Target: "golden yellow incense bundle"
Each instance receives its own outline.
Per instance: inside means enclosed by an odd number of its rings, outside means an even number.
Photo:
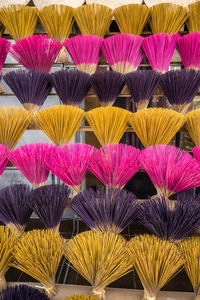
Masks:
[[[19,40],[19,39],[33,35],[38,19],[37,10],[35,7],[31,7],[19,5],[12,5],[0,9],[0,20],[2,24],[3,24],[10,34],[14,40]]]
[[[16,145],[32,120],[32,113],[22,108],[18,107],[1,106],[0,109],[0,144],[4,144],[6,146],[11,149],[15,148]]]
[[[98,298],[94,296],[88,295],[71,295],[73,296],[69,296],[65,299],[61,299],[64,300],[98,300]]]
[[[190,237],[177,244],[180,249],[183,255],[184,261],[184,267],[187,274],[193,287],[195,294],[195,300],[200,299],[200,237]]]
[[[0,270],[0,291],[6,287],[5,273],[6,273],[10,266],[11,261],[13,257],[12,253],[14,245],[16,240],[15,236],[8,228],[4,226],[0,226]]]
[[[124,5],[119,7],[114,10],[114,16],[118,26],[121,33],[125,33],[129,34],[140,35],[149,18],[149,14],[150,12],[149,8],[144,5],[134,4],[130,4],[128,5]]]
[[[199,32],[200,30],[200,17],[199,19],[200,13],[200,1],[198,1],[189,5],[188,6],[188,19],[186,20],[186,24],[188,29],[190,33],[193,32]]]
[[[13,255],[14,255],[13,261],[11,265],[16,268],[26,273],[37,280],[43,284],[46,293],[50,298],[56,294],[56,290],[54,280],[60,261],[64,253],[65,246],[66,240],[61,237],[59,233],[52,230],[34,230],[23,234],[15,246]]]
[[[65,145],[66,143],[70,143],[76,132],[78,130],[85,115],[85,112],[81,109],[77,107],[69,105],[56,105],[58,106],[53,106],[49,108],[39,111],[33,121],[33,123],[37,129],[41,129],[51,140],[54,143],[58,146]]]
[[[142,283],[144,290],[144,300],[155,300],[160,289],[177,274],[180,270],[183,264],[183,260],[180,252],[177,246],[172,243],[168,241],[162,240],[155,236],[151,235],[142,235],[132,238],[128,243],[128,252],[133,265],[136,270],[139,277]]]
[[[112,233],[104,232],[106,233],[92,231],[88,231],[77,235],[69,241],[66,248],[65,255],[66,257],[77,271],[92,285],[93,293],[95,295],[103,296],[105,287],[114,281],[126,274],[130,271],[131,265],[127,255],[127,242],[122,236]]]
[[[185,120],[183,115],[175,111],[169,109],[157,108],[147,108],[149,109],[142,110],[134,113],[130,119],[130,123],[144,147],[146,147],[159,144],[163,144],[167,145],[183,125]]]
[[[118,143],[122,137],[128,126],[128,122],[133,114],[128,111],[117,107],[101,107],[89,111],[86,115],[86,119],[94,132],[94,133],[98,139],[101,145],[112,144]]]
[[[82,34],[87,35],[94,35],[102,37],[105,35],[110,25],[112,20],[113,12],[109,7],[97,4],[88,4],[80,7],[75,10],[75,19],[78,26]]]
[[[160,33],[168,33],[170,34],[177,33],[186,20],[188,15],[187,14],[187,8],[183,7],[182,6],[169,3],[161,3],[163,4],[158,4],[151,7],[150,10],[150,18],[149,23],[153,34]]]
[[[194,110],[186,114],[186,128],[195,145],[198,146],[200,146],[200,109],[196,109],[198,110]]]

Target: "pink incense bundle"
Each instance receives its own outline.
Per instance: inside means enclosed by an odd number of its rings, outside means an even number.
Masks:
[[[186,151],[182,151],[178,148],[174,146],[158,145],[149,147],[142,151],[140,158],[141,163],[145,170],[149,176],[156,189],[159,196],[165,196],[167,200],[171,195],[176,193],[194,188],[200,186],[200,174],[199,169],[200,165],[198,161],[188,153]]]
[[[7,40],[0,37],[0,78],[1,80],[1,75],[2,69],[3,67],[8,53],[11,45],[11,44],[12,43]],[[3,91],[1,85],[0,87],[0,95]]]
[[[54,151],[54,147],[52,144],[44,143],[38,143],[34,144],[30,144],[22,146],[12,151],[9,156],[9,159],[16,167],[28,180],[35,188],[41,187],[41,186],[45,185],[49,174],[49,170],[46,167],[45,162],[49,160],[52,155]]]
[[[101,48],[104,55],[112,69],[117,72],[123,73],[123,74],[131,72],[136,71],[141,62],[144,55],[144,53],[141,47],[143,42],[144,38],[140,36],[128,34],[118,34],[104,40],[104,41]]]
[[[109,144],[96,150],[91,158],[89,166],[89,170],[103,183],[107,186],[117,188],[123,188],[127,183],[135,174],[140,168],[141,164],[139,160],[140,154],[140,150],[136,149],[135,147],[129,146],[125,144]]]
[[[193,148],[192,151],[195,158],[200,162],[200,146],[197,146]]]
[[[89,163],[94,152],[95,148],[89,145],[76,143],[78,144],[72,144],[54,148],[54,151],[51,157],[45,161],[47,168],[55,175],[59,178],[66,184],[70,187],[75,194],[79,193],[81,189],[81,185],[86,175],[88,168]]]
[[[142,46],[151,66],[153,70],[158,71],[156,72],[164,73],[168,71],[171,60],[174,53],[179,35],[178,33],[172,34],[162,33],[160,34],[156,34],[149,36],[145,38],[143,43]]]
[[[178,39],[177,44],[177,49],[178,51],[185,68],[190,69],[200,70],[200,32],[195,32],[183,36]]]
[[[48,73],[51,69],[61,49],[62,45],[59,41],[55,41],[46,35],[35,35],[25,38],[21,39],[15,42],[15,44],[11,47],[10,52],[14,59],[15,59],[26,68],[32,70],[32,69],[43,71]]]
[[[6,167],[8,163],[8,158],[10,151],[10,149],[4,145],[2,144],[0,144],[0,175],[2,174]]]
[[[96,73],[95,72],[100,59],[100,53],[101,45],[103,41],[103,38],[97,36],[91,35],[80,35],[67,39],[64,43],[64,45],[71,57],[78,70],[90,74]]]

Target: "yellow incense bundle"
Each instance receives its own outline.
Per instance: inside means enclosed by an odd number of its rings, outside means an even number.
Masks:
[[[66,143],[70,143],[76,132],[79,128],[85,116],[85,112],[81,109],[77,107],[69,105],[58,105],[39,111],[33,121],[33,123],[37,129],[41,129],[51,140],[54,143],[58,146],[65,145]]]
[[[102,5],[96,4],[87,4],[76,9],[75,12],[75,19],[78,26],[80,30],[83,35],[94,35],[102,37],[105,35],[111,23],[113,12],[111,8]]]
[[[200,11],[200,1],[198,1],[189,5],[188,6],[188,19],[186,20],[186,24],[188,29],[190,33],[193,32],[199,32],[200,30],[200,17],[199,19]]]
[[[31,7],[19,5],[12,5],[0,9],[0,20],[2,24],[3,24],[10,34],[14,40],[19,40],[19,39],[33,35],[38,19],[37,10],[35,7]]]
[[[86,119],[94,132],[101,145],[112,144],[118,143],[122,137],[126,130],[128,126],[128,123],[132,115],[133,114],[128,111],[117,107],[101,107],[89,111],[86,115]]]
[[[186,128],[195,145],[198,146],[200,146],[200,109],[196,109],[198,110],[194,110],[186,114]]]
[[[124,5],[119,7],[114,10],[114,17],[121,33],[125,33],[129,34],[140,35],[146,24],[149,18],[149,16],[150,10],[144,5],[134,4],[130,4],[128,5]]]
[[[13,261],[11,265],[16,268],[26,273],[34,278],[43,284],[46,294],[50,297],[55,296],[56,292],[54,281],[55,276],[61,259],[64,253],[64,251],[66,240],[61,237],[59,233],[52,230],[32,230],[22,235],[18,241],[14,249],[14,257]]]
[[[185,119],[183,115],[175,111],[169,109],[157,108],[148,108],[134,113],[130,119],[130,123],[144,147],[146,147],[159,144],[163,144],[167,145],[183,125],[185,121]]]
[[[141,235],[133,238],[128,242],[128,251],[133,265],[136,270],[144,288],[144,300],[156,300],[159,290],[179,272],[183,264],[183,260],[180,252],[177,246],[172,243],[168,241],[162,240],[155,236],[151,235]]]

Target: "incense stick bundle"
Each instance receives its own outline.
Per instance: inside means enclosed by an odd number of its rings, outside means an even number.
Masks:
[[[98,187],[95,192],[92,188],[80,193],[71,200],[70,206],[75,212],[87,225],[91,230],[105,232],[112,232],[118,234],[124,230],[127,226],[139,216],[139,205],[135,195],[125,190],[118,189],[114,189],[110,188],[105,191],[104,187]]]
[[[33,0],[34,3],[37,8],[41,10],[42,9],[45,7],[49,6],[50,5],[62,5],[69,6],[73,8],[76,8],[82,5],[86,1],[82,0],[55,0],[57,1],[53,0],[42,0],[44,1],[38,0]]]
[[[185,193],[177,196],[177,201],[171,201],[171,203],[167,203],[164,197],[158,198],[153,198],[142,202],[141,205],[139,219],[142,224],[146,227],[154,234],[158,236],[159,238],[168,240],[176,243],[179,241],[184,239],[198,229],[200,225],[200,207],[199,198],[188,195]]]
[[[67,203],[70,191],[67,186],[60,185],[56,185],[52,184],[50,185],[44,186],[39,188],[32,191],[30,195],[29,204],[33,211],[37,214],[44,225],[46,229],[51,229],[55,231],[59,231],[60,222]]]
[[[37,10],[35,7],[31,7],[19,5],[13,5],[5,7],[4,7],[0,9],[0,20],[1,22],[8,31],[11,36],[14,40],[18,40],[33,35],[38,21],[38,17]]]
[[[49,160],[54,151],[54,147],[52,144],[44,143],[37,143],[35,144],[30,144],[22,146],[12,151],[9,156],[9,159],[15,166],[27,179],[35,188],[41,187],[41,186],[45,185],[49,174],[49,172],[44,163],[44,162]]]
[[[160,77],[160,84],[166,97],[174,110],[179,112],[183,114],[185,114],[187,111],[198,91],[200,86],[200,71],[191,70],[187,70],[183,69],[182,70],[178,70],[170,71]]]
[[[0,37],[0,81],[2,76],[2,74],[1,76],[2,71],[6,58],[11,46],[11,42],[7,40]],[[0,84],[0,94],[3,93],[3,90]]]
[[[92,87],[94,91],[97,96],[101,106],[112,106],[115,101],[122,90],[125,84],[124,79],[121,74],[116,72],[110,71],[101,71],[94,73],[91,77],[91,81]]]
[[[198,15],[199,17],[200,11],[200,2],[198,1],[197,1],[189,5],[188,6],[188,17],[186,21],[186,24],[188,29],[190,33],[193,32],[199,32],[200,30],[200,21]]]
[[[132,99],[136,105],[137,111],[140,110],[147,108],[148,105],[155,91],[160,79],[160,76],[158,72],[151,70],[140,70],[126,74],[125,75],[125,79],[126,83],[131,95]]]
[[[82,35],[84,36],[79,35],[66,40],[64,44],[65,47],[67,51],[70,55],[72,59],[78,70],[90,74],[90,75],[96,72],[97,66],[99,62],[100,58],[100,53],[101,45],[103,41],[103,39],[97,36],[87,35]]]
[[[31,215],[33,211],[29,206],[28,203],[29,196],[31,191],[30,187],[24,184],[17,184],[6,187],[0,190],[0,219],[14,234],[18,236],[22,234],[24,231],[29,221]]]
[[[102,146],[109,144],[119,143],[119,142],[126,130],[128,126],[128,123],[132,115],[129,111],[116,107],[100,107],[102,108],[97,108],[89,111],[86,115],[86,119],[91,127],[94,133]]]
[[[194,156],[199,162],[200,160],[200,148],[198,145],[196,148],[195,146],[192,150]]]
[[[156,72],[164,73],[168,71],[171,60],[174,53],[179,35],[178,33],[174,34],[160,33],[161,34],[156,34],[149,36],[145,38],[143,43],[142,46],[150,64],[153,70],[158,71]]]
[[[59,52],[60,52],[62,46],[60,42],[54,40],[45,35],[36,35],[29,37],[18,40],[11,48],[10,51],[11,56],[26,68],[32,70],[32,69],[43,71],[48,73],[53,65]]]
[[[62,299],[65,300],[98,300],[98,298],[94,296],[88,295],[71,295],[73,296],[68,296],[67,299]]]
[[[54,283],[54,279],[61,259],[64,253],[64,251],[66,240],[60,236],[58,232],[54,232],[53,230],[32,230],[22,235],[22,236],[18,241],[14,249],[13,253],[14,257],[11,266],[12,266],[24,272],[34,278],[38,281],[41,282],[46,293],[50,298],[56,294],[56,288]]]
[[[199,162],[191,155],[187,151],[182,151],[178,148],[174,146],[158,145],[149,147],[143,150],[140,159],[142,165],[149,176],[156,189],[159,196],[165,196],[167,200],[172,195],[179,192],[197,187],[200,185]]]
[[[126,274],[130,271],[131,265],[128,258],[127,251],[127,242],[122,236],[107,232],[103,233],[99,232],[87,231],[77,235],[70,240],[66,247],[65,254],[66,257],[77,271],[91,284],[94,295],[103,296],[105,292],[105,287],[114,281]]]
[[[196,109],[198,110],[194,110],[186,114],[186,128],[195,145],[198,146],[200,146],[200,137],[199,133],[200,127],[200,109]]]
[[[57,94],[61,100],[63,104],[67,105],[78,106],[80,105],[85,97],[88,93],[91,87],[89,74],[73,69],[70,70],[64,69],[62,70],[61,70],[51,74],[52,81]]]
[[[146,235],[141,235],[132,238],[128,244],[128,251],[133,265],[142,283],[144,290],[144,300],[157,300],[157,295],[161,288],[167,284],[182,268],[184,261],[182,258],[181,253],[176,245],[167,241],[162,240],[154,236]]]
[[[87,5],[88,4],[92,4],[94,3],[104,5],[111,8],[113,10],[118,7],[121,7],[123,5],[128,5],[133,3],[136,4],[142,4],[142,0],[113,0],[115,1],[109,0],[86,0]]]
[[[144,55],[142,48],[141,48],[144,38],[140,36],[136,36],[128,34],[118,34],[107,38],[106,38],[102,44],[101,48],[104,55],[109,64],[113,70],[114,71],[119,72],[124,74],[127,73],[131,72],[136,71],[141,62]]]
[[[50,75],[42,71],[36,70],[23,70],[19,70],[13,71],[6,74],[3,78],[4,80],[13,92],[24,107],[26,109],[34,114],[38,112],[45,101],[52,87],[51,79]]]
[[[85,5],[78,8],[74,11],[75,20],[80,30],[83,35],[94,35],[102,37],[104,37],[111,23],[113,15],[113,11],[110,8],[103,5],[95,4],[87,4],[89,5]]]
[[[44,300],[48,300],[49,298],[45,294],[40,292],[38,289],[25,285],[17,285],[12,287],[12,286],[5,289],[0,293],[0,299],[3,300]]]
[[[123,188],[141,167],[139,159],[140,155],[140,150],[136,149],[135,147],[129,146],[125,144],[109,144],[96,150],[92,156],[90,160],[89,166],[89,170],[103,183],[107,186],[115,188]]]
[[[32,119],[32,115],[30,112],[23,109],[19,107],[15,107],[1,106],[0,109],[0,144],[4,144],[6,146],[11,149],[15,148],[15,147],[26,129],[30,123]]]
[[[66,145],[62,147],[55,148],[55,150],[50,159],[46,160],[46,165],[49,170],[71,188],[75,195],[80,192],[82,183],[86,175],[88,169],[89,163],[94,152],[94,147],[86,144],[81,144],[77,143],[77,144]]]
[[[177,33],[182,26],[186,20],[188,16],[187,11],[187,9],[180,5],[176,5],[171,3],[162,3],[152,6],[150,9],[150,18],[149,23],[153,34],[160,33],[165,33],[172,34]]]
[[[119,7],[114,10],[114,17],[121,33],[133,34],[134,35],[139,35],[142,33],[143,29],[148,21],[149,17],[149,9],[144,5],[142,5],[134,3],[135,4],[127,4]]]
[[[2,144],[0,144],[0,176],[3,173],[8,163],[8,158],[10,151],[10,149]]]
[[[85,116],[85,112],[80,108],[68,105],[57,105],[52,107],[41,110],[43,111],[38,112],[33,122],[36,128],[41,130],[49,137],[52,142],[58,146],[61,146],[71,142],[76,132],[79,128]]]
[[[183,115],[179,113],[169,109],[159,108],[150,108],[143,110],[139,111],[133,114],[129,120],[130,123],[137,135],[140,140],[145,147],[152,146],[150,145],[168,144],[174,136],[179,130],[185,122]]]

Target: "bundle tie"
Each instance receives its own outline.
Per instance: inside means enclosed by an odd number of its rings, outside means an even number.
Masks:
[[[35,285],[36,288],[42,289],[46,290],[44,291],[47,292],[48,295],[51,295],[51,293],[50,293],[53,288],[53,286],[52,286],[48,288],[44,286],[39,286]]]

